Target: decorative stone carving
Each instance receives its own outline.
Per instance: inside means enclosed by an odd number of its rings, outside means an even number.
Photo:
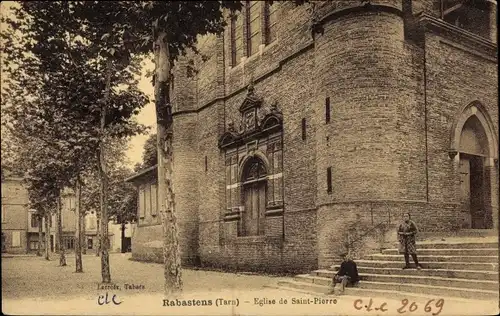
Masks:
[[[458,153],[458,151],[456,150],[450,149],[448,152],[448,154],[450,158],[450,159],[454,159],[455,157]]]
[[[247,94],[239,110],[241,114],[241,119],[239,128],[237,129],[233,122],[229,122],[227,130],[219,139],[219,145],[220,149],[236,146],[243,143],[266,136],[272,133],[282,129],[282,114],[278,107],[277,102],[273,102],[267,109],[262,109],[263,99],[256,94],[254,90],[253,80],[251,80],[247,88]]]
[[[234,122],[230,121],[232,122],[229,122],[228,127],[228,132],[236,132],[236,128],[235,127]]]

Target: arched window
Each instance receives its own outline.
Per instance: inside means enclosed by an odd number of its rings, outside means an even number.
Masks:
[[[243,177],[242,182],[254,181],[256,180],[265,178],[267,174],[266,169],[264,165],[260,159],[256,158],[253,158],[249,161],[248,161],[245,169]]]

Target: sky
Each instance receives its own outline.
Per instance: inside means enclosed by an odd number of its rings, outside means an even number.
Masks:
[[[149,135],[139,135],[132,138],[129,144],[129,149],[127,153],[127,156],[132,166],[142,161],[142,153],[144,144]],[[151,102],[145,106],[137,116],[138,122],[151,127],[148,134],[152,134],[156,133],[156,116],[154,104],[155,103]],[[147,69],[154,69],[154,64],[149,60],[144,60],[143,75],[139,82],[139,89],[149,96],[148,97],[151,101],[154,99],[154,90],[151,82],[151,78],[146,78],[144,74]]]
[[[142,160],[142,153],[144,144],[149,135],[156,132],[156,117],[154,103],[150,102],[150,103],[145,106],[137,116],[138,122],[151,127],[148,135],[139,135],[131,138],[129,145],[127,153],[128,162],[132,168],[136,163],[140,163]],[[150,78],[146,78],[145,74],[147,70],[154,70],[154,63],[149,59],[144,59],[143,64],[142,75],[139,81],[139,89],[149,96],[150,101],[154,99],[154,90]],[[2,16],[10,14],[10,7],[16,2],[12,1],[3,1],[0,5],[0,12]],[[3,82],[5,76],[1,76]],[[2,25],[3,28],[5,25]]]

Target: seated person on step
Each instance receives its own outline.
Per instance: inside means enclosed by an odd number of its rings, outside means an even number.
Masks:
[[[341,293],[344,293],[345,287],[349,285],[356,285],[359,281],[359,277],[356,263],[351,259],[348,253],[343,253],[340,255],[343,259],[343,263],[342,261],[340,268],[333,278],[332,283],[333,287],[329,294],[333,294],[337,283],[341,283]]]

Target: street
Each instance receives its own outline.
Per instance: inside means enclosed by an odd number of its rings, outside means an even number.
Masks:
[[[110,254],[112,284],[104,285],[100,283],[100,258],[92,254],[83,256],[84,273],[74,273],[74,256],[67,255],[68,267],[58,267],[58,256],[53,256],[51,261],[47,261],[40,257],[26,256],[2,258],[2,310],[4,314],[63,314],[70,315],[83,314],[102,315],[133,314],[156,315],[164,314],[187,315],[229,315],[233,314],[298,315],[394,315],[401,314],[401,301],[382,298],[363,298],[347,296],[338,297],[294,292],[272,288],[280,278],[278,277],[183,269],[184,290],[182,295],[164,300],[163,293],[163,268],[161,264],[136,262],[129,260],[130,254]],[[474,310],[470,310],[470,303],[458,303],[445,300],[442,309],[432,305],[432,312],[425,312],[423,302],[418,302],[420,309],[408,314],[415,315],[430,315],[435,312],[441,315],[454,315],[468,311],[473,314],[489,314],[493,304],[474,304]]]

